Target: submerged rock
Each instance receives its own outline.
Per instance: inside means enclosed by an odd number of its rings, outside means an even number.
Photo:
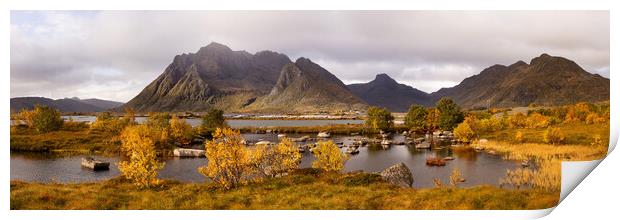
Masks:
[[[414,181],[412,172],[410,170],[403,162],[396,164],[380,172],[381,177],[385,180],[392,184],[397,185],[403,187],[411,187]]]

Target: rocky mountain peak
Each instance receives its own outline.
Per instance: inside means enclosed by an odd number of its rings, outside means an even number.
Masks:
[[[396,85],[399,83],[396,81],[387,74],[385,73],[380,73],[382,74],[377,74],[373,82],[383,84],[391,84]]]

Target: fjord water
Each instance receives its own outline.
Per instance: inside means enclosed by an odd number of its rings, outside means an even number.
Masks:
[[[463,186],[471,186],[484,184],[497,185],[508,169],[514,169],[520,166],[518,162],[503,159],[499,156],[476,151],[454,152],[448,147],[438,150],[422,150],[406,145],[393,145],[385,149],[379,145],[371,145],[366,147],[359,147],[359,154],[351,155],[345,166],[345,171],[351,171],[362,170],[366,172],[378,172],[394,164],[404,162],[411,170],[414,177],[414,187],[434,187],[433,179],[438,178],[445,184],[449,184],[449,176],[453,169],[458,169],[466,180]],[[31,154],[12,152],[10,162],[10,171],[11,179],[38,182],[60,182],[64,183],[77,182],[91,182],[109,179],[120,175],[116,165],[120,157],[95,156],[95,158],[110,162],[110,170],[106,171],[94,172],[80,167],[80,158],[88,155],[56,156],[49,154]],[[172,158],[164,158],[166,165],[160,173],[160,178],[174,179],[185,182],[205,182],[206,178],[197,172],[198,167],[206,165],[208,161],[204,158]],[[448,162],[445,167],[430,167],[425,165],[426,157],[440,157],[452,156],[456,159]],[[250,141],[266,140],[277,142],[277,134],[243,134],[244,138]],[[303,155],[300,167],[311,167],[314,156],[307,150]],[[355,138],[361,138],[361,136],[336,136],[332,138],[336,142],[342,142],[346,145]],[[403,139],[401,135],[396,135],[393,139]],[[290,135],[296,137],[302,135]]]
[[[292,127],[305,126],[320,126],[342,124],[361,124],[365,122],[363,120],[349,119],[351,120],[341,119],[317,119],[313,120],[309,119],[300,120],[288,119],[290,120],[282,119],[265,119],[255,120],[237,119],[232,120],[227,120],[228,125],[233,128],[250,127],[265,127],[288,126]],[[70,119],[77,122],[91,122],[95,121],[96,117],[94,116],[61,116],[66,120]],[[189,118],[185,120],[192,126],[197,126],[201,124],[201,118]],[[149,117],[136,117],[136,122],[141,123],[145,122]]]

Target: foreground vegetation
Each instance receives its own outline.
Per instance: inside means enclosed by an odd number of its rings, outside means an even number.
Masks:
[[[45,184],[11,181],[11,194],[10,205],[11,209],[543,209],[557,205],[559,193],[533,189],[521,190],[505,189],[489,186],[480,186],[468,188],[454,188],[448,187],[425,189],[400,188],[385,182],[377,175],[364,173],[350,174],[325,173],[315,169],[302,169],[280,178],[267,179],[262,182],[252,183],[229,190],[222,190],[214,183],[181,183],[173,181],[164,181],[156,188],[137,189],[134,184],[121,178],[95,183],[71,184]]]

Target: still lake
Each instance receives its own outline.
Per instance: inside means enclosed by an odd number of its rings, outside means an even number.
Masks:
[[[484,184],[493,185],[498,185],[500,178],[504,177],[506,170],[518,168],[520,163],[516,161],[506,160],[497,155],[492,155],[484,152],[468,151],[454,151],[448,147],[441,149],[417,149],[409,145],[393,145],[385,149],[380,145],[371,145],[359,148],[359,154],[351,155],[345,166],[345,171],[351,171],[362,170],[366,172],[377,172],[397,163],[404,162],[411,170],[414,177],[414,187],[420,188],[425,187],[434,187],[433,179],[438,178],[445,184],[449,184],[449,176],[453,169],[458,169],[466,180],[461,186],[471,186]],[[95,172],[80,167],[80,158],[88,155],[59,156],[51,154],[11,152],[10,161],[10,176],[12,180],[19,180],[35,182],[59,182],[63,183],[78,182],[91,182],[109,179],[120,175],[116,165],[120,157],[95,156],[95,158],[110,162],[110,170]],[[208,161],[204,158],[176,158],[172,157],[163,159],[166,163],[164,169],[160,171],[160,178],[174,179],[186,182],[203,182],[207,179],[197,172],[198,167],[206,165]],[[445,157],[452,156],[456,160],[448,161],[445,167],[432,167],[426,166],[425,161],[427,157]],[[250,141],[266,140],[276,142],[277,138],[276,134],[270,133],[266,134],[243,134],[244,138]],[[307,150],[303,155],[300,167],[310,167],[315,157]],[[332,140],[336,142],[342,142],[346,145],[352,142],[354,138],[362,138],[362,136],[333,136]],[[404,140],[402,135],[394,135],[393,140]],[[302,136],[293,134],[289,137],[297,137]],[[313,143],[309,141],[302,144]]]
[[[314,120],[306,119],[302,120],[270,119],[251,120],[239,119],[228,119],[226,121],[230,127],[234,128],[249,127],[263,127],[286,126],[320,126],[342,124],[363,124],[365,120],[349,119],[351,120],[335,119],[318,119]],[[61,116],[66,120],[72,119],[73,121],[82,122],[91,122],[95,121],[96,117],[94,116]],[[185,120],[192,126],[197,126],[201,124],[202,119],[198,118],[189,118]],[[145,122],[149,117],[136,117],[136,122],[141,123]]]

